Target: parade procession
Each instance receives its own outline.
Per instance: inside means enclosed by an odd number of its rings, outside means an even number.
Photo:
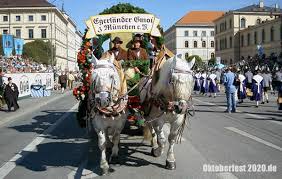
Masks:
[[[169,179],[174,178],[185,179],[195,178],[247,179],[257,178],[278,179],[282,177],[282,16],[281,2],[261,0],[230,2],[226,0],[217,0],[213,2],[157,0],[153,2],[146,0],[138,1],[126,0],[121,3],[114,0],[105,1],[43,0],[0,0],[0,175],[0,179],[9,179],[66,178],[70,179],[111,178]]]

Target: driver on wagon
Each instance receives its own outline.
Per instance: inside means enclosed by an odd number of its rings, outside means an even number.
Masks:
[[[133,48],[129,49],[128,52],[128,60],[148,60],[148,55],[145,49],[141,47],[142,41],[141,35],[140,34],[136,34],[133,39]]]

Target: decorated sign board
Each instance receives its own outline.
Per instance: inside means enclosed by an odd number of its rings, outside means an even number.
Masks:
[[[46,85],[46,89],[48,90],[52,90],[54,86],[54,74],[52,73],[16,73],[14,74],[5,74],[4,79],[4,81],[7,85],[8,81],[8,77],[11,77],[13,82],[14,83],[18,86],[19,92],[19,97],[29,96],[31,93],[31,85]]]
[[[88,39],[96,37],[98,35],[127,32],[132,33],[148,33],[152,35],[153,36],[160,37],[161,35],[160,30],[159,32],[158,26],[160,22],[160,20],[153,15],[151,14],[138,14],[128,13],[125,13],[121,14],[117,14],[99,15],[90,17],[90,19],[86,21],[86,24],[88,28],[88,33],[87,31],[86,38]]]

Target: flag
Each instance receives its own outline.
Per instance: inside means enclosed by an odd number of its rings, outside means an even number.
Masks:
[[[8,57],[12,55],[13,47],[13,37],[12,35],[4,34],[2,35],[2,39],[3,51],[5,56]]]
[[[16,55],[22,55],[23,50],[24,40],[23,39],[15,38],[14,41]]]

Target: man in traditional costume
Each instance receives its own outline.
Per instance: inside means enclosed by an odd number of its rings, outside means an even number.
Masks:
[[[133,39],[133,48],[129,49],[128,52],[128,60],[148,60],[149,58],[147,53],[145,49],[141,47],[142,41],[141,35],[140,34],[136,34]]]
[[[196,92],[200,92],[201,86],[201,79],[200,81],[201,77],[200,69],[199,71],[197,68],[196,73],[194,76],[195,82],[194,87],[194,91],[196,95]]]
[[[208,91],[208,84],[207,75],[205,71],[202,71],[201,78],[200,76],[201,85],[201,89],[200,90],[201,94],[206,95],[206,94]]]
[[[263,78],[260,74],[260,72],[259,70],[255,71],[255,75],[253,77],[252,89],[253,95],[250,99],[256,101],[256,107],[260,106],[259,105],[259,101],[261,101],[263,92]]]
[[[14,111],[15,111],[20,108],[19,107],[19,106],[17,102],[19,94],[18,88],[16,84],[12,82],[12,78],[10,76],[8,79],[8,83],[5,87],[4,96],[4,98],[8,107],[8,111],[11,111],[11,108],[14,107]]]
[[[211,75],[210,73],[208,80],[209,78],[209,86],[208,90],[210,94],[209,97],[212,97],[212,94],[214,94],[214,99],[216,96],[217,91],[218,93],[217,83],[216,85],[217,76],[214,72],[213,70],[211,73]]]
[[[127,60],[127,53],[122,47],[121,49],[121,44],[124,42],[119,38],[121,37],[116,37],[112,40],[113,46],[108,52],[112,55],[113,53],[115,57],[115,59],[116,61]]]
[[[263,80],[263,89],[262,104],[266,103],[265,102],[265,99],[268,104],[269,102],[268,91],[271,90],[272,90],[272,76],[270,72],[269,73],[268,69],[265,69],[262,74]]]

